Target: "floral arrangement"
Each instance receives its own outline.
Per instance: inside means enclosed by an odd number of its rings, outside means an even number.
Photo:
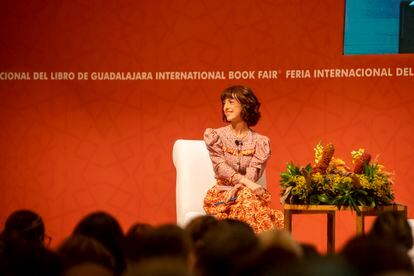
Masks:
[[[363,149],[359,149],[351,152],[352,158],[353,168],[348,167],[343,160],[334,157],[334,148],[333,144],[328,144],[324,148],[320,142],[315,148],[315,161],[313,165],[309,164],[304,167],[297,166],[292,163],[288,163],[286,171],[280,174],[280,182],[282,190],[281,200],[282,204],[286,203],[293,204],[337,205],[339,209],[343,206],[350,207],[354,210],[359,213],[359,206],[368,206],[373,207],[393,204],[394,196],[392,189],[393,182],[391,173],[385,171],[383,166],[378,163],[377,160],[371,161],[371,155]]]

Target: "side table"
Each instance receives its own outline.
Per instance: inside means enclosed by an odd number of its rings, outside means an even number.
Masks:
[[[327,214],[327,253],[335,253],[335,219],[336,211],[340,211],[339,210],[336,205],[302,205],[284,204],[284,226],[285,230],[292,232],[292,219],[294,214]],[[365,216],[377,216],[384,212],[391,211],[395,211],[402,212],[407,218],[407,206],[398,204],[393,205],[374,207],[359,206],[361,212],[356,214],[356,234],[360,235],[365,233]],[[340,210],[349,210],[353,210],[348,207],[342,207]]]

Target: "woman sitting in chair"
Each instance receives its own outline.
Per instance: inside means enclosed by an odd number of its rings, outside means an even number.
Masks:
[[[251,89],[243,86],[232,86],[223,91],[221,95],[223,120],[229,123],[228,126],[215,129],[207,128],[203,136],[213,164],[216,180],[216,184],[209,189],[204,200],[204,209],[208,215],[213,215],[219,219],[231,218],[240,220],[249,224],[256,233],[275,228],[283,228],[283,215],[280,211],[269,208],[271,196],[257,181],[263,174],[266,162],[270,155],[270,147],[268,138],[253,131],[250,127],[255,126],[260,118],[259,106],[261,105]]]

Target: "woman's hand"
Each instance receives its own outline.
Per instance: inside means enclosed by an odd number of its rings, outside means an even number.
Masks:
[[[248,188],[254,193],[259,196],[262,195],[265,191],[265,190],[261,185],[254,182],[246,178],[242,178],[242,180],[240,182],[243,184]]]
[[[255,193],[255,194],[260,196],[261,195],[265,192],[264,188],[260,185],[255,183],[255,184],[252,189],[252,192]]]
[[[228,202],[234,197],[238,190],[242,188],[244,186],[241,184],[237,184],[235,185],[234,185],[232,189],[228,191],[226,196],[225,198],[225,202]]]

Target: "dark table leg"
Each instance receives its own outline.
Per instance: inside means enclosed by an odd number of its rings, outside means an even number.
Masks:
[[[359,235],[363,235],[365,232],[365,223],[364,219],[365,217],[363,212],[362,211],[359,215],[357,212],[356,217],[356,234]]]
[[[331,254],[333,254],[335,251],[335,211],[331,211],[333,212],[327,212],[327,252]]]
[[[292,232],[292,212],[289,210],[284,210],[284,229],[289,232]]]

